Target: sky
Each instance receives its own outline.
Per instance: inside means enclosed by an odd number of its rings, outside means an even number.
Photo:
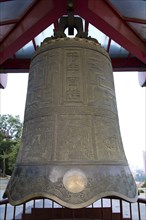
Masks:
[[[144,167],[143,156],[142,152],[146,149],[146,139],[145,135],[146,131],[146,101],[145,103],[146,95],[146,89],[141,87],[140,86],[138,80],[138,72],[114,72],[114,78],[116,95],[120,127],[121,134],[124,148],[129,164],[133,168],[138,168],[143,169]],[[0,98],[1,106],[0,110],[1,114],[10,114],[14,116],[19,115],[22,122],[23,122],[24,116],[25,104],[28,79],[28,74],[24,73],[18,73],[14,74],[10,73],[8,76],[8,81],[6,89],[0,89]]]

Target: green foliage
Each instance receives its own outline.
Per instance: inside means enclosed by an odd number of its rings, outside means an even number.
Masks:
[[[10,156],[8,160],[8,170],[12,173],[13,170],[15,165],[16,159],[19,149],[20,145],[20,141],[18,141],[17,144],[12,146],[10,154],[9,153]]]
[[[20,121],[19,116],[12,117],[14,116],[11,115],[0,115],[0,168],[2,171],[2,175],[4,176],[7,174],[11,174],[14,167],[15,162],[18,151],[20,144],[20,140],[22,132],[22,124]]]
[[[0,115],[0,133],[4,134],[7,138],[16,139],[20,138],[21,137],[22,129],[22,122],[21,124],[19,116],[15,116],[15,117],[11,115]]]
[[[140,193],[144,193],[144,190],[140,189],[138,191],[138,195],[140,195]]]
[[[146,188],[146,180],[142,186],[142,188]]]

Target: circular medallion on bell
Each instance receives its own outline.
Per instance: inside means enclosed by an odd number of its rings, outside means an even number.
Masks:
[[[63,178],[63,182],[64,186],[69,192],[74,193],[78,193],[82,192],[85,188],[87,184],[87,178],[85,174],[79,169],[72,169],[68,171],[67,171],[64,176]]]

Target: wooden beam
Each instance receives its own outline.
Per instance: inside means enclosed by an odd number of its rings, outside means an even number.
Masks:
[[[7,59],[11,56],[17,51],[30,41],[42,31],[53,23],[64,14],[66,14],[67,6],[66,0],[59,1],[57,0],[42,0],[40,1],[36,1],[36,3],[30,9],[26,15],[20,21],[1,43],[0,46],[0,55],[1,59],[0,60],[0,64],[1,64]]]
[[[110,38],[116,42],[131,53],[133,55],[143,62],[146,63],[146,46],[144,41],[138,35],[127,23],[111,6],[112,5],[107,2],[109,1],[97,0],[85,0],[87,1],[82,0],[78,1],[79,0],[74,0],[75,15],[76,13],[92,24]]]

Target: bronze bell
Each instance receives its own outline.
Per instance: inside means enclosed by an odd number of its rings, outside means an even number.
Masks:
[[[51,199],[64,206],[71,208],[81,208],[89,205],[102,197],[109,196],[116,196],[132,202],[137,201],[137,188],[127,162],[122,143],[120,132],[112,69],[110,57],[96,40],[88,37],[82,38],[78,36],[74,38],[54,38],[46,39],[35,53],[31,62],[29,78],[23,130],[22,142],[13,174],[10,180],[5,193],[8,197],[9,201],[12,205],[18,205],[28,200],[38,197],[43,197]]]

